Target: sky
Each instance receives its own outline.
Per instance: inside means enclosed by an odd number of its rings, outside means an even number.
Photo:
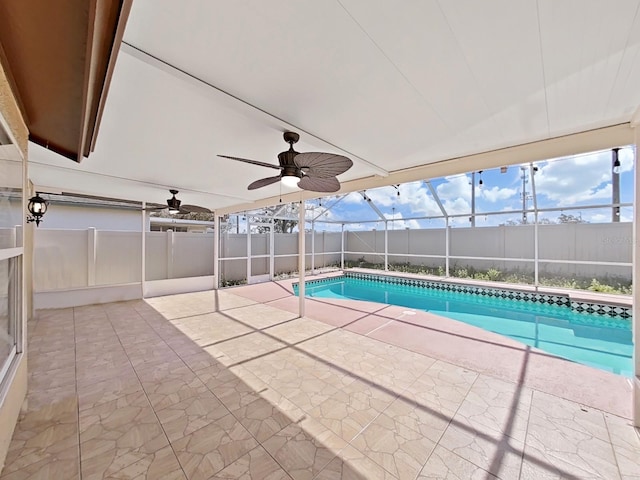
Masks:
[[[612,203],[612,152],[607,150],[593,153],[536,162],[535,182],[531,181],[529,164],[509,166],[504,173],[497,169],[451,176],[429,180],[448,215],[462,215],[449,219],[452,227],[467,227],[471,225],[469,219],[472,209],[472,177],[475,181],[475,198],[476,226],[493,226],[513,222],[522,223],[523,187],[526,192],[527,208],[533,208],[533,188],[535,183],[536,198],[539,209],[566,208],[560,211],[540,212],[540,217],[555,223],[561,214],[572,215],[590,223],[611,222],[611,208],[574,208]],[[413,217],[443,216],[440,208],[432,195],[426,182],[421,181],[367,190],[365,194],[385,217],[394,221],[389,223],[389,229],[444,227],[444,219],[417,219]],[[384,229],[382,221],[375,224],[363,222],[380,218],[360,192],[353,192],[343,198],[331,197],[307,203],[307,208],[314,212],[307,215],[319,216],[314,228],[319,231],[341,230],[341,225],[322,222],[324,220],[345,221],[345,230]],[[630,146],[619,150],[620,170],[620,203],[631,203],[633,199],[633,151]],[[622,207],[620,221],[632,221],[631,207]],[[495,215],[487,215],[491,212],[508,212],[514,210],[518,212]],[[534,220],[530,212],[529,221]]]

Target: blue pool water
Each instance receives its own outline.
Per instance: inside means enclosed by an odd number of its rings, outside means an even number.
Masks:
[[[597,368],[630,377],[633,371],[632,362],[632,335],[630,319],[577,312],[566,306],[544,304],[473,294],[367,280],[348,277],[336,277],[336,279],[319,283],[306,283],[305,290],[308,297],[339,299],[354,299],[403,306],[436,314],[469,324],[503,335],[561,357]]]

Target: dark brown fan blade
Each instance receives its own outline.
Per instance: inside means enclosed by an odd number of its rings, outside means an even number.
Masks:
[[[146,211],[158,211],[163,210],[168,208],[166,205],[165,206],[151,207],[147,207],[141,210]]]
[[[220,157],[230,159],[260,166],[272,168],[280,170],[281,168],[282,167],[263,162],[247,159],[236,157],[221,155],[217,155]]]
[[[180,209],[180,213],[212,213],[212,211],[211,210],[204,207],[199,206],[195,205],[181,205]]]
[[[279,181],[281,177],[279,176],[275,176],[273,177],[269,177],[258,180],[253,182],[248,186],[248,190],[254,190],[271,184],[275,183]]]
[[[336,177],[326,178],[320,178],[304,175],[298,184],[298,187],[304,190],[327,193],[335,192],[340,189],[340,184]]]
[[[351,160],[345,156],[334,154],[318,152],[307,152],[298,154],[294,158],[294,162],[297,167],[301,168],[306,175],[317,178],[329,178],[334,177],[347,171],[353,164]]]

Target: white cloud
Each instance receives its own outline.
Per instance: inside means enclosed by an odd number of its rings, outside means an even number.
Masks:
[[[466,202],[470,202],[471,196],[470,176],[464,175],[457,175],[455,176],[445,177],[445,181],[436,187],[436,192],[442,201],[449,200],[449,201],[461,199],[465,200]]]
[[[414,219],[405,220],[401,213],[396,213],[388,216],[389,220],[394,219],[394,221],[388,223],[388,228],[391,230],[399,230],[407,228],[414,229],[420,229],[421,227],[418,221]]]
[[[350,223],[346,225],[345,226],[345,231],[368,231],[377,228],[377,224],[373,223]]]
[[[588,222],[591,223],[607,223],[611,222],[611,214],[596,213],[596,214],[589,215],[585,216],[583,214],[582,218]]]
[[[346,195],[346,196],[342,202],[343,203],[349,204],[349,203],[353,204],[357,204],[365,202],[362,196],[359,192],[350,192],[350,193]]]
[[[442,203],[447,213],[451,215],[471,212],[471,193],[470,178],[466,175],[456,175],[458,176],[445,177],[445,181],[436,187],[436,192]]]
[[[514,188],[501,188],[497,186],[494,186],[490,188],[484,187],[476,191],[476,195],[488,201],[493,203],[511,198],[518,193],[518,190]]]
[[[453,215],[467,213],[471,213],[471,208],[470,203],[466,200],[462,198],[455,198],[457,199],[447,200],[443,201],[443,205],[446,211],[449,215]]]
[[[412,216],[431,216],[440,215],[441,212],[436,202],[430,195],[426,186],[420,181],[400,185],[399,190],[391,186],[389,186],[366,190],[366,194],[378,208],[383,209],[395,208],[399,210],[404,208],[409,210]],[[365,203],[361,194],[357,192],[353,192],[346,197],[343,202],[354,204]]]
[[[611,199],[611,152],[605,151],[594,154],[586,155],[539,164],[539,169],[535,176],[536,190],[538,194],[546,195],[549,199],[564,205],[570,205],[589,200]],[[628,168],[628,162],[625,155],[625,168]]]

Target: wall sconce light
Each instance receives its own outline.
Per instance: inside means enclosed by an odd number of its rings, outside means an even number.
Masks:
[[[37,226],[38,226],[47,210],[48,202],[41,197],[37,194],[30,199],[27,207],[30,214],[27,218],[28,223],[35,221]]]

